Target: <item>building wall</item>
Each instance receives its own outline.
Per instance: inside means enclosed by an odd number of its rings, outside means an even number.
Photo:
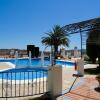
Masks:
[[[15,52],[18,51],[19,57],[27,56],[27,50],[14,49],[0,49],[0,58],[15,58]]]

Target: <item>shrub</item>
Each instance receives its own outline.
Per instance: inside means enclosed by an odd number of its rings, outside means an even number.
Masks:
[[[98,79],[100,79],[100,74],[97,74],[96,77]]]
[[[90,61],[90,58],[86,55],[84,55],[84,60],[86,61]]]

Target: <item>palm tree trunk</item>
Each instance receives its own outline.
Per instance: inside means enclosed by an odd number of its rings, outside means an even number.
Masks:
[[[54,46],[55,52],[55,59],[57,59],[58,50],[58,46],[56,45]]]
[[[54,46],[51,46],[51,64],[52,66],[56,64],[55,55],[55,51]]]

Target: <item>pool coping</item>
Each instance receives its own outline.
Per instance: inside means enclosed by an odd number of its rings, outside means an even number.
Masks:
[[[10,62],[0,62],[1,63],[9,65],[8,66],[8,68],[4,68],[0,69],[0,72],[7,70],[12,69],[16,67],[15,64],[14,64]],[[4,64],[3,66],[5,66]]]

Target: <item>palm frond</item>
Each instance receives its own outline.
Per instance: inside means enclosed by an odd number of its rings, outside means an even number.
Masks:
[[[63,30],[62,29],[59,25],[55,25],[52,30],[53,31],[51,31],[47,33],[44,33],[48,36],[42,37],[42,43],[47,46],[52,46],[50,45],[58,46],[62,45],[67,46],[69,46],[69,42],[68,35],[64,33],[66,32]]]

